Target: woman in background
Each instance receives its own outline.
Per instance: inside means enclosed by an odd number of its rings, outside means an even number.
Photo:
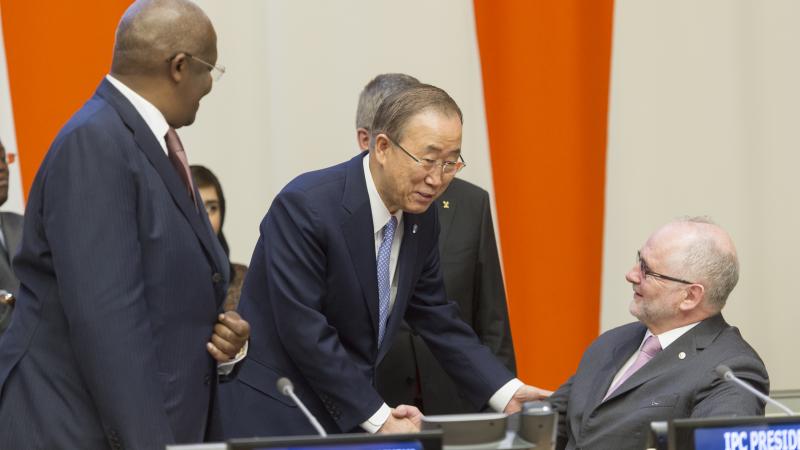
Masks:
[[[212,227],[229,260],[231,277],[224,306],[225,311],[233,310],[237,308],[245,275],[247,270],[247,266],[235,263],[230,263],[230,250],[222,229],[224,222],[226,208],[224,195],[218,179],[208,168],[199,165],[190,166],[192,176],[199,192]]]

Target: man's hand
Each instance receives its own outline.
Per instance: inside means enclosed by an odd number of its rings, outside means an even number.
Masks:
[[[402,404],[391,410],[393,416],[398,419],[402,419],[405,418],[409,420],[417,427],[418,432],[420,428],[423,415],[417,407],[409,405],[402,405]]]
[[[509,402],[504,409],[504,413],[509,414],[515,413],[521,410],[522,404],[529,401],[541,400],[550,396],[554,392],[527,385],[523,385],[516,391]]]
[[[392,410],[392,413],[384,424],[377,432],[383,434],[406,433],[414,433],[419,431],[419,427],[417,426],[407,417],[399,418],[394,415],[396,410]]]
[[[249,338],[250,332],[250,327],[248,322],[241,318],[237,312],[233,311],[229,311],[219,315],[218,322],[214,327],[214,332],[210,340],[207,344],[207,349],[214,359],[221,363],[229,361],[235,357]]]

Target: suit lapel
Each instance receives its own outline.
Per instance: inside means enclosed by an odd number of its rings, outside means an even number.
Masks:
[[[185,186],[169,160],[163,149],[150,129],[132,105],[111,83],[104,79],[97,90],[98,94],[114,107],[128,128],[132,131],[135,141],[161,178],[173,200],[189,223],[196,236],[201,243],[207,257],[214,267],[214,271],[220,271],[224,264],[220,264],[212,237],[212,233],[207,224],[207,220],[203,221],[200,212],[186,191]]]
[[[612,357],[605,363],[603,367],[596,375],[591,402],[588,403],[592,410],[600,406],[609,389],[614,378],[617,373],[634,352],[636,352],[643,339],[646,329],[643,325],[633,328],[630,333],[619,341],[612,352]],[[584,417],[590,416],[586,413]]]
[[[349,215],[342,224],[342,230],[370,317],[373,328],[374,342],[377,342],[378,332],[378,295],[375,245],[372,233],[373,227],[372,215],[362,163],[362,158],[367,156],[365,152],[349,161],[345,184],[342,207]]]
[[[712,342],[727,325],[720,314],[705,320],[690,330],[658,354],[628,379],[610,396],[608,400],[618,397],[658,377],[666,374],[680,365],[690,363],[697,353],[712,343]]]
[[[7,252],[8,250],[9,260],[14,256],[20,244],[22,233],[22,224],[19,226],[10,226],[10,220],[7,220],[5,216],[3,219],[3,231],[5,239]]]
[[[449,231],[458,207],[459,202],[452,194],[454,190],[449,187],[436,202],[439,216],[440,226],[440,237],[446,238],[439,240],[440,253],[446,244],[445,240],[452,234]],[[457,180],[453,180],[450,186],[452,187]]]

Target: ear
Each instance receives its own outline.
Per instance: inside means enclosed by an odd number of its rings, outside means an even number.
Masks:
[[[357,130],[357,142],[361,150],[368,150],[369,146],[369,132],[364,128],[360,126]]]
[[[685,289],[685,296],[678,307],[683,311],[688,311],[696,309],[702,304],[705,294],[705,288],[700,284],[692,284]]]
[[[372,149],[372,152],[376,158],[376,159],[381,165],[385,165],[387,160],[388,152],[391,148],[391,143],[388,138],[385,134],[381,133],[376,136],[374,149]]]
[[[188,68],[188,56],[184,53],[178,53],[175,57],[170,60],[170,64],[169,68],[170,72],[170,76],[173,81],[177,83],[181,81],[184,76],[185,78]]]

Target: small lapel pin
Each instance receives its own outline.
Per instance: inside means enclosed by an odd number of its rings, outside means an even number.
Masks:
[[[443,208],[445,209],[449,209],[450,205],[449,207],[449,201],[443,200]]]
[[[685,352],[681,352],[678,354],[678,358],[682,360],[686,358],[686,354]]]
[[[418,227],[418,225],[417,224],[413,224],[412,227],[412,234],[416,234]]]

